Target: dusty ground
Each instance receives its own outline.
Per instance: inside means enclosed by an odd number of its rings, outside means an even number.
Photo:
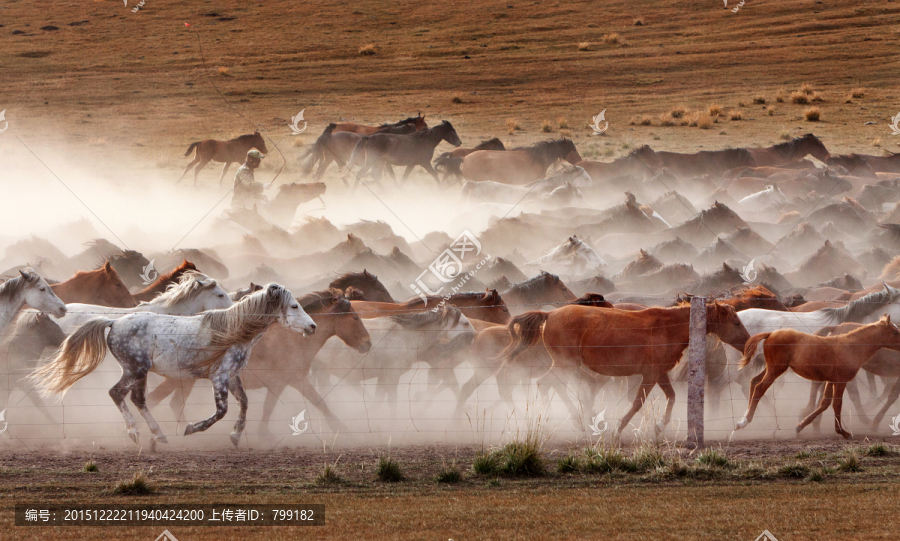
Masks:
[[[782,540],[895,539],[900,528],[896,514],[900,457],[891,446],[892,456],[865,456],[866,442],[859,446],[861,472],[841,471],[838,464],[852,447],[831,438],[792,442],[749,442],[723,447],[732,465],[716,472],[679,477],[660,471],[609,474],[555,473],[555,461],[568,450],[557,446],[546,449],[545,460],[551,473],[538,479],[491,478],[472,473],[471,462],[479,448],[413,447],[392,450],[391,455],[401,466],[406,481],[385,484],[375,478],[375,466],[382,449],[355,449],[326,454],[299,449],[270,452],[175,452],[151,456],[120,452],[92,454],[100,470],[94,474],[81,471],[88,456],[83,453],[9,453],[0,458],[2,511],[0,525],[16,539],[153,539],[163,528],[84,528],[30,529],[12,526],[12,505],[21,502],[104,504],[276,503],[325,504],[327,525],[314,528],[255,528],[170,527],[178,539],[295,539],[301,536],[319,539],[379,538],[410,539],[579,539],[600,537],[614,539],[753,539],[766,528]],[[114,486],[140,470],[149,471],[154,494],[144,496],[119,496],[111,493]],[[800,464],[812,471],[829,470],[822,481],[791,477],[779,470],[788,464]],[[443,467],[456,463],[464,478],[457,484],[437,484],[433,478]],[[334,464],[342,481],[334,485],[317,480],[326,461]],[[694,464],[697,456],[682,451],[684,463]]]

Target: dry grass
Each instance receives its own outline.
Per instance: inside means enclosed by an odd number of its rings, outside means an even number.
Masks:
[[[688,112],[688,108],[682,105],[674,108],[670,110],[670,116],[676,119],[679,119],[685,116]]]
[[[675,125],[675,120],[670,113],[661,113],[658,118],[659,124],[661,126],[671,126]]]
[[[613,33],[603,35],[603,40],[605,44],[609,45],[624,44],[624,39],[617,33],[613,32]]]
[[[813,85],[806,83],[805,83],[800,86],[799,91],[806,94],[810,94],[815,91]]]
[[[592,44],[589,42],[581,42],[579,43],[578,43],[577,47],[579,51],[589,51]]]
[[[733,121],[738,121],[743,120],[743,115],[741,111],[735,110],[731,110],[729,113],[729,119]]]
[[[719,116],[723,111],[722,107],[718,104],[714,103],[708,106],[708,111],[711,116]]]
[[[775,98],[777,103],[783,103],[786,92],[784,89],[779,89],[776,93]]]
[[[791,102],[795,104],[808,104],[810,100],[808,94],[798,90],[791,93]]]
[[[506,127],[508,134],[514,134],[516,131],[521,129],[516,118],[508,118],[506,121]]]
[[[709,129],[712,125],[714,121],[712,116],[707,113],[700,113],[697,120],[697,126],[701,129]]]
[[[770,116],[774,116],[775,110],[774,106],[769,106],[767,109],[767,115]]]
[[[358,53],[360,55],[373,55],[377,54],[377,52],[374,44],[370,43],[364,45],[359,48]]]
[[[231,76],[230,69],[227,67],[219,67],[218,70],[218,75],[224,77],[229,77]]]
[[[561,129],[568,129],[569,125],[567,119],[563,117],[558,117],[557,120],[557,124],[560,130]]]
[[[551,121],[547,120],[543,120],[541,124],[541,131],[545,133],[549,133],[552,132],[553,128]]]
[[[753,98],[753,103],[756,104],[764,104],[766,103],[766,99],[764,96],[758,95]]]
[[[805,110],[804,114],[804,118],[808,121],[814,122],[821,120],[821,112],[818,106],[814,106]]]
[[[630,121],[629,125],[634,125],[647,126],[652,125],[652,117],[649,115],[635,115]]]
[[[737,107],[745,107],[748,105],[743,100],[739,100],[737,105],[739,106]]]
[[[856,99],[863,98],[865,95],[865,89],[863,88],[853,88],[850,92],[850,97]]]
[[[451,103],[459,104],[463,103],[462,95],[458,93],[455,93],[451,99]]]

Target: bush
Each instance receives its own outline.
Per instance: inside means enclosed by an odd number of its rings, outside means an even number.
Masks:
[[[342,478],[336,473],[335,465],[325,463],[323,471],[321,475],[317,477],[316,481],[322,484],[338,484],[342,482]]]
[[[714,449],[708,449],[700,453],[697,459],[699,464],[717,468],[726,468],[731,466],[730,462],[726,454]]]
[[[815,122],[820,120],[821,116],[821,110],[817,107],[814,106],[809,108],[805,111],[804,116],[807,121]]]
[[[82,471],[91,473],[98,472],[98,467],[96,463],[93,459],[89,459],[85,464]]]
[[[379,460],[376,470],[376,474],[379,480],[386,482],[399,482],[404,480],[401,467],[398,462],[394,461],[391,457],[382,455]]]
[[[117,485],[114,490],[115,494],[132,495],[144,495],[152,493],[154,490],[150,485],[148,481],[148,475],[142,470],[135,474],[131,480],[122,482]]]
[[[783,477],[796,478],[805,478],[809,473],[809,468],[803,464],[797,463],[793,463],[784,465],[777,469],[777,473]]]
[[[446,483],[451,484],[460,482],[462,479],[462,474],[456,466],[445,466],[438,474],[435,478],[436,483]]]
[[[531,442],[516,441],[507,444],[501,448],[479,454],[473,462],[473,471],[480,475],[500,475],[510,477],[537,477],[545,475],[546,471],[539,447]]]

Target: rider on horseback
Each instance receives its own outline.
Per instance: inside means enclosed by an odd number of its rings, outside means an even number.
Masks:
[[[236,172],[233,191],[232,208],[236,207],[251,208],[260,200],[263,204],[268,203],[268,199],[262,192],[272,186],[272,182],[264,185],[255,181],[254,176],[254,170],[260,166],[261,159],[265,157],[260,151],[254,149],[248,152],[244,163],[240,166]]]

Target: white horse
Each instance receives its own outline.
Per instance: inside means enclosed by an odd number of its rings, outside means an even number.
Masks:
[[[15,319],[22,307],[26,304],[40,311],[49,313],[58,318],[65,316],[68,308],[54,293],[47,282],[36,273],[30,270],[24,271],[19,270],[21,275],[0,284],[0,336],[2,336],[11,322]]]
[[[67,314],[57,322],[63,332],[67,335],[71,334],[89,320],[100,315],[110,319],[117,319],[133,313],[146,312],[178,316],[191,316],[208,310],[228,308],[234,304],[230,296],[216,281],[199,272],[187,272],[180,278],[179,283],[168,286],[165,292],[148,302],[143,302],[134,308],[114,308],[96,305],[76,303],[69,304]]]
[[[607,263],[586,244],[575,236],[568,238],[566,242],[553,249],[537,260],[527,263],[527,265],[550,269],[554,272],[571,276],[579,276],[587,274],[594,275],[599,268],[604,267]]]
[[[277,321],[284,326],[305,335],[313,335],[316,325],[294,298],[290,291],[277,284],[270,283],[261,291],[251,294],[229,308],[209,311],[193,317],[181,317],[149,313],[130,314],[117,319],[101,317],[89,321],[66,339],[53,360],[34,371],[30,377],[41,387],[43,396],[54,394],[62,395],[77,381],[97,369],[109,350],[122,367],[123,375],[109,393],[125,419],[129,435],[136,444],[139,436],[135,421],[124,400],[128,393],[153,433],[152,443],[167,441],[146,405],[145,396],[148,373],[152,371],[162,376],[177,379],[210,379],[213,385],[217,412],[208,419],[186,426],[185,435],[205,430],[224,416],[227,411],[227,398],[229,390],[238,399],[241,409],[239,418],[231,435],[231,441],[237,446],[246,421],[247,399],[240,377],[253,346],[268,327]]]
[[[448,304],[439,311],[430,310],[422,312],[362,320],[375,347],[364,354],[343,344],[337,346],[335,354],[324,362],[317,360],[319,385],[328,385],[331,374],[341,381],[361,385],[365,380],[377,378],[376,399],[389,404],[396,411],[398,389],[401,376],[411,370],[417,362],[430,364],[429,381],[436,382],[431,373],[437,369],[451,369],[464,360],[460,354],[467,350],[474,338],[475,332],[467,318],[454,306]]]

